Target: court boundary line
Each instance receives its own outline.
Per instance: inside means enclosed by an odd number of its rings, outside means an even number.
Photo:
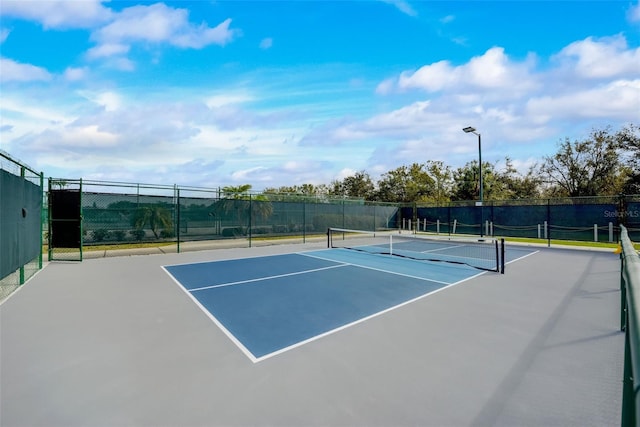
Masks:
[[[192,292],[184,287],[181,282],[170,273],[165,267],[170,267],[174,265],[160,266],[171,279],[196,305],[241,351],[251,362],[255,364],[338,332],[407,305],[415,302],[419,300],[487,273],[488,272],[481,272],[452,283],[419,277],[360,265],[333,260],[312,255],[310,253],[324,251],[322,250],[315,250],[307,252],[296,252],[287,255],[297,255],[310,257],[338,263],[338,265],[322,268],[319,270],[324,270],[328,268],[332,268],[349,266],[368,269],[428,282],[436,283],[444,286],[382,310],[314,336],[308,338],[286,347],[281,348],[273,352],[257,357],[220,322],[195,296]],[[303,274],[309,272],[317,271],[317,269],[300,272],[296,272],[291,274]],[[261,258],[261,257],[242,258],[241,259]],[[257,281],[268,279],[266,278],[261,278]],[[178,265],[190,265],[188,263]],[[276,278],[279,276],[272,276],[271,278]],[[208,261],[214,263],[219,261]],[[201,264],[197,262],[195,264]]]
[[[244,355],[250,359],[253,363],[257,363],[257,358],[241,343],[214,315],[190,292],[164,267],[166,266],[160,266],[168,275],[172,280],[196,305],[223,333],[225,335],[239,348]],[[189,264],[180,264],[184,266]]]
[[[266,276],[258,278],[242,280],[243,281],[229,282],[220,284],[201,287],[198,288],[188,289],[189,292],[194,292],[204,290],[237,285],[268,280],[297,275],[309,273],[342,267],[350,266],[349,264],[336,261],[333,261],[338,265],[335,265],[313,269],[300,271],[271,276]]]
[[[346,324],[309,338],[260,357],[255,358],[254,363],[260,362],[267,359],[302,346],[325,337],[341,331],[348,328],[372,319],[427,297],[439,292],[467,281],[475,277],[473,276],[447,285],[401,303]]]
[[[504,263],[506,264],[504,265],[510,264],[512,263],[528,257],[536,254],[540,252],[540,250],[534,250],[534,251],[519,257],[514,259]]]

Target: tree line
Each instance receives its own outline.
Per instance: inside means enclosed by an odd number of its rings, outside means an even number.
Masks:
[[[484,200],[505,200],[562,197],[599,196],[626,194],[640,194],[640,126],[630,123],[618,130],[607,127],[603,129],[593,129],[585,140],[572,140],[567,138],[559,142],[557,153],[546,156],[523,173],[518,171],[509,157],[505,157],[503,167],[487,162],[482,162],[483,192]],[[383,174],[376,183],[364,169],[343,179],[320,185],[306,184],[265,189],[263,194],[280,194],[284,193],[359,198],[371,201],[392,202],[444,202],[462,200],[477,200],[479,196],[479,162],[475,160],[455,169],[441,161],[428,160],[424,163],[416,163],[399,167]]]

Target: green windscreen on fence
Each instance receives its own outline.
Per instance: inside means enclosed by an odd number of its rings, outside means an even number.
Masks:
[[[21,177],[10,173],[4,170],[0,170],[0,191],[2,203],[0,203],[0,278],[7,276],[39,256],[41,252],[41,225],[42,191],[41,187]]]
[[[638,233],[640,224],[640,206],[637,196],[620,195],[612,196],[517,200],[497,200],[485,201],[482,207],[470,202],[451,202],[443,206],[416,205],[402,207],[403,228],[412,228],[418,231],[459,234],[478,234],[482,232],[496,236],[565,240],[608,242],[616,242],[619,225],[626,224],[630,234]]]

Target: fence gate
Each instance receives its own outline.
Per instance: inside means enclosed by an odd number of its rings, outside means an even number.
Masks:
[[[56,180],[50,178],[48,196],[49,216],[48,254],[49,260],[73,260],[82,261],[82,209],[81,205],[82,193],[82,181]]]

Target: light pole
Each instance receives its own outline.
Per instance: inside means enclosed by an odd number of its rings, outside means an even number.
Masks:
[[[481,221],[480,222],[480,233],[483,238],[483,180],[482,167],[481,144],[481,133],[477,132],[476,128],[468,126],[462,129],[466,133],[472,133],[478,136],[479,165],[479,195],[480,201],[479,201]]]

